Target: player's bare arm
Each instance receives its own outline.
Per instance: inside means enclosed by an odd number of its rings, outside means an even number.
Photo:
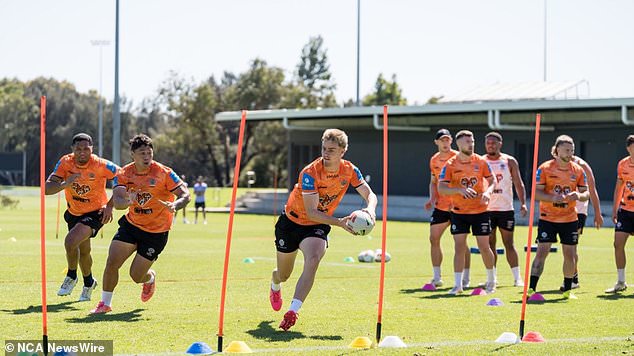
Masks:
[[[485,178],[488,184],[487,188],[483,193],[481,198],[484,203],[488,203],[497,183],[497,181],[493,175],[492,176]]]
[[[434,207],[436,202],[438,198],[438,187],[437,189],[438,182],[435,176],[431,175],[429,186],[430,198],[425,204],[425,208],[426,210],[430,210]]]
[[[74,173],[69,176],[66,180],[54,175],[49,176],[45,184],[45,195],[52,195],[57,193],[63,190],[74,182],[77,178],[81,177],[79,173]]]
[[[617,222],[617,216],[618,210],[623,192],[624,187],[624,183],[622,179],[618,178],[616,182],[613,198],[612,216],[612,220],[615,225]]]
[[[330,225],[338,226],[350,233],[354,234],[350,227],[348,227],[346,223],[350,218],[350,216],[339,218],[333,217],[335,216],[330,216],[318,210],[319,200],[319,195],[316,193],[304,193],[302,196],[304,206],[308,219],[315,222]]]
[[[539,184],[535,186],[536,190],[535,191],[535,198],[540,201],[554,202],[555,203],[563,202],[565,198],[563,194],[552,194],[545,192],[545,185],[541,184],[542,185]]]
[[[527,212],[526,199],[526,195],[525,186],[523,181],[519,172],[519,165],[516,159],[512,157],[509,157],[509,166],[513,184],[515,190],[521,205],[520,209],[520,213],[522,217],[526,216]]]
[[[375,222],[376,219],[376,208],[378,200],[377,196],[374,193],[365,181],[363,184],[356,188],[357,192],[363,197],[367,204],[366,208],[361,210],[367,211]]]
[[[182,184],[172,192],[177,198],[174,202],[159,201],[173,213],[178,210],[183,209],[189,202],[191,198],[188,189]]]

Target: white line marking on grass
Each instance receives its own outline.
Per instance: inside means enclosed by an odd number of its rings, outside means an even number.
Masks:
[[[453,341],[428,342],[424,343],[411,343],[407,344],[407,348],[420,347],[437,347],[458,346],[481,345],[489,344],[496,345],[507,345],[509,344],[496,343],[492,340],[480,340],[460,341],[457,340]],[[267,353],[290,352],[302,352],[334,350],[352,350],[350,347],[342,345],[343,346],[318,346],[296,347],[282,348],[260,349],[251,349],[255,353]],[[614,336],[610,337],[598,337],[574,338],[552,339],[546,339],[546,343],[552,343],[591,342],[595,343],[600,342],[627,341],[628,336]],[[130,354],[114,354],[123,356],[134,355],[140,356],[159,355],[182,355],[184,352],[167,352],[163,353],[152,353],[142,354],[138,353]]]
[[[377,266],[373,265],[371,264],[373,263],[364,263],[362,264],[354,262],[355,263],[348,263],[328,262],[323,262],[319,265],[339,266],[357,268],[377,268]],[[257,260],[272,261],[276,261],[276,259],[275,258],[265,257],[252,257],[252,259]],[[302,259],[298,259],[297,258],[296,263],[300,263],[304,264]],[[379,265],[381,264],[376,264]]]

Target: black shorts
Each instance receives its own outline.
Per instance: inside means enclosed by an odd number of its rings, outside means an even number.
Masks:
[[[497,228],[504,229],[504,230],[513,232],[515,224],[514,211],[489,211],[490,218],[491,230],[493,231]]]
[[[206,209],[205,202],[195,202],[195,208],[196,210],[200,208],[202,208],[204,211],[205,207]]]
[[[451,212],[451,235],[463,234],[467,234],[471,231],[474,236],[478,236],[489,235],[491,231],[489,213],[485,212],[476,214],[458,214]]]
[[[619,209],[617,216],[617,222],[615,226],[615,232],[625,232],[631,235],[634,234],[634,212],[629,211],[625,210]]]
[[[119,228],[113,239],[124,242],[137,245],[136,253],[151,261],[156,261],[168,242],[168,232],[154,233],[145,231],[131,224],[124,215],[118,221],[120,227]]]
[[[539,243],[557,243],[557,235],[559,235],[560,243],[566,245],[578,245],[578,233],[577,229],[578,225],[577,221],[562,223],[551,222],[540,219],[538,223],[538,234],[536,240]]]
[[[577,215],[578,219],[578,223],[577,227],[579,235],[582,235],[585,224],[587,219],[587,215],[578,213]]]
[[[331,230],[331,226],[325,224],[311,225],[300,225],[292,221],[282,212],[275,226],[275,243],[277,251],[287,253],[293,252],[297,250],[302,240],[308,237],[316,237],[328,241],[328,234]]]
[[[101,209],[94,211],[78,216],[71,214],[67,209],[64,214],[64,219],[68,226],[69,231],[78,223],[88,226],[92,229],[92,233],[90,237],[95,237],[103,225],[101,221],[102,216]]]
[[[444,223],[449,222],[451,217],[451,213],[447,211],[442,210],[435,208],[432,213],[430,221],[430,225],[432,225]]]

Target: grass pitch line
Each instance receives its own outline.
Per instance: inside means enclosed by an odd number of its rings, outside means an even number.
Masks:
[[[270,353],[293,352],[329,351],[338,350],[352,350],[348,346],[343,345],[339,346],[319,346],[299,347],[260,349],[251,349],[255,353]],[[494,345],[503,345],[491,340],[473,340],[469,341],[446,341],[436,342],[414,343],[407,343],[407,348],[422,347],[445,347],[458,346],[481,345],[489,344]],[[550,339],[546,339],[546,343],[576,343],[580,342],[595,343],[601,342],[628,341],[628,336],[597,337]],[[140,353],[130,354],[114,354],[118,356],[133,356],[131,355],[142,356],[159,355],[163,356],[174,355],[182,355],[184,352],[166,352],[164,353],[150,353],[144,354]]]

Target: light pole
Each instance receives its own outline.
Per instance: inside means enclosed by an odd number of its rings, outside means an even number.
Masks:
[[[360,4],[361,0],[357,0],[357,48],[356,79],[356,106],[360,106],[359,86],[360,82]]]
[[[121,165],[120,152],[120,124],[119,89],[119,0],[116,0],[116,13],[115,36],[115,80],[113,112],[113,126],[112,149],[113,151],[112,160],[114,164]]]
[[[103,64],[102,66],[103,58],[103,47],[109,45],[111,41],[105,40],[91,40],[91,45],[99,47],[99,52],[100,56],[99,63],[99,81],[98,104],[98,142],[99,144],[98,149],[98,153],[99,157],[103,157],[103,115],[102,92],[102,80]]]

